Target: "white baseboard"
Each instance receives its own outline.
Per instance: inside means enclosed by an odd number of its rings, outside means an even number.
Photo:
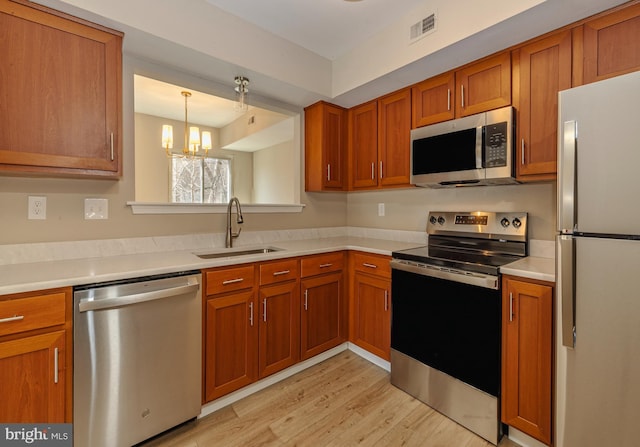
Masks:
[[[548,447],[547,445],[518,430],[512,427],[509,427],[509,433],[508,437],[510,440],[515,442],[523,447]]]

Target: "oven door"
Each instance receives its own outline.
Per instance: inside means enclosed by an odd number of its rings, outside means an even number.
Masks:
[[[498,277],[465,273],[459,274],[427,268],[409,267],[392,263],[392,315],[391,348],[466,383],[493,396],[499,396],[500,384],[501,329],[501,301]],[[451,279],[457,277],[464,283]]]

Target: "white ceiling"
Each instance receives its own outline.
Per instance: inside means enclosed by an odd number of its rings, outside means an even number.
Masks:
[[[326,58],[332,60],[353,49],[395,22],[409,11],[420,5],[424,5],[426,0],[257,0],[205,0],[210,4],[239,17],[289,41],[293,42]]]

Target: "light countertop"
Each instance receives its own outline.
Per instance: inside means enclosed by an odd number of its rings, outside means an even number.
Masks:
[[[420,243],[346,236],[340,237],[299,240],[277,241],[260,245],[279,248],[283,250],[264,254],[223,257],[212,259],[201,259],[192,253],[207,251],[203,249],[160,252],[63,260],[0,265],[0,295],[61,287],[82,285],[161,274],[223,266],[250,263],[343,250],[358,250],[390,256],[392,251],[415,247]],[[244,250],[252,248],[252,246],[239,246],[234,250]],[[225,248],[212,248],[211,251],[221,251]]]
[[[0,246],[0,295],[41,290],[60,287],[83,285],[162,274],[265,261],[344,250],[356,250],[389,256],[393,251],[427,245],[424,232],[415,232],[338,227],[325,229],[243,233],[243,239],[248,242],[231,249],[220,248],[224,238],[223,234],[78,242]],[[531,256],[500,268],[502,273],[528,278],[555,281],[554,258]],[[210,251],[243,250],[259,247],[278,247],[280,251],[261,254],[202,259],[194,254],[207,251],[210,246]],[[534,254],[548,255],[547,246],[553,247],[552,242],[542,241],[531,245]],[[533,250],[537,246],[546,250]]]
[[[555,282],[555,263],[553,258],[546,258],[530,256],[506,265],[500,268],[501,273],[515,276],[552,282]]]

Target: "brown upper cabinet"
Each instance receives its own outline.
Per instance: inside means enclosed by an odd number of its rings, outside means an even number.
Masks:
[[[557,148],[558,92],[571,87],[571,30],[566,30],[526,45],[513,51],[512,57],[513,65],[513,102],[517,115],[517,147],[516,151],[517,177],[520,181],[554,179],[556,174]]]
[[[122,174],[121,146],[122,110],[122,34],[26,1],[0,0],[0,49],[4,62],[0,67],[0,98],[0,114],[3,118],[0,122],[0,170],[10,173],[25,173],[54,176],[116,178]]]
[[[347,109],[321,101],[305,108],[305,191],[340,191],[346,189],[346,174],[347,128]]]
[[[410,176],[410,150],[411,110],[411,90],[407,88],[385,96],[379,99],[355,107],[349,110],[349,159],[350,189],[354,190],[409,186]]]
[[[574,86],[589,83],[640,70],[640,2],[624,7],[622,7],[604,15],[599,16],[574,29],[574,78],[573,82]]]
[[[415,128],[506,106],[511,104],[511,61],[509,52],[503,52],[456,70],[428,79],[417,84],[412,87],[412,128]]]

